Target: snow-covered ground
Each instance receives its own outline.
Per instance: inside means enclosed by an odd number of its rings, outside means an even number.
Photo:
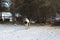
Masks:
[[[58,27],[54,27],[42,26],[30,26],[30,28],[29,29],[25,29],[25,26],[20,25],[16,25],[4,24],[0,24],[0,40],[60,40],[60,28]]]

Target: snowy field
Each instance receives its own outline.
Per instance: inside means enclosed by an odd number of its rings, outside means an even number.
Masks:
[[[19,25],[13,25],[7,24],[9,25],[5,24],[0,24],[0,40],[60,40],[60,27],[56,27],[44,26],[30,26],[30,28],[29,29],[25,29],[25,26]]]

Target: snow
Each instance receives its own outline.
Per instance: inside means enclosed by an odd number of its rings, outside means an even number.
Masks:
[[[58,27],[54,27],[42,26],[30,26],[30,28],[29,29],[25,29],[25,26],[23,25],[13,25],[7,24],[9,25],[5,24],[0,24],[0,40],[60,40],[60,28]]]

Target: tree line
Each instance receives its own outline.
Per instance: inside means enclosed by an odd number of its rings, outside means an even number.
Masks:
[[[50,17],[53,16],[51,17],[55,17],[56,13],[56,12],[60,13],[60,0],[11,0],[12,4],[10,8],[10,10],[13,14],[14,17],[14,13],[19,12],[21,15],[26,16],[29,18],[34,19],[35,21],[36,17],[39,21],[42,17],[43,20],[45,20]]]

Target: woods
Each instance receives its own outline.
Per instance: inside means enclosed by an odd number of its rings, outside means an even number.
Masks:
[[[59,3],[60,5],[60,0],[9,0],[11,1],[11,5],[9,11],[13,13],[13,19],[14,21],[14,17],[15,13],[19,13],[23,16],[26,16],[30,19],[36,20],[36,17],[38,21],[39,20],[42,18],[42,20],[45,20],[50,17],[55,17],[56,15],[56,13],[60,13],[60,7]],[[3,10],[5,9],[3,8],[2,8]],[[1,6],[0,9],[1,11]]]

